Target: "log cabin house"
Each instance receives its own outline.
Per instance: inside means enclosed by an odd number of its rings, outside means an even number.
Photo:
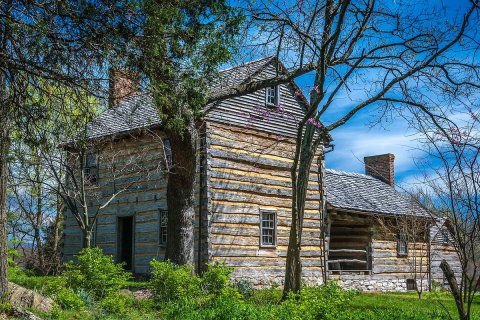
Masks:
[[[290,221],[291,196],[290,183],[290,168],[294,154],[296,126],[308,103],[293,81],[288,83],[208,105],[198,125],[201,133],[198,144],[195,232],[194,236],[196,264],[198,271],[207,263],[222,261],[235,268],[234,277],[262,286],[283,282]],[[394,155],[389,154],[365,158],[366,175],[325,169],[319,161],[312,167],[306,203],[302,252],[303,276],[307,284],[320,284],[325,277],[337,280],[346,287],[370,291],[403,291],[419,285],[428,288],[431,282],[431,256],[437,260],[452,250],[451,246],[431,246],[429,238],[430,218],[428,213],[394,189]],[[162,126],[150,97],[137,91],[133,82],[112,73],[111,78],[111,96],[109,107],[90,127],[89,137],[92,143],[90,163],[86,165],[95,182],[94,188],[103,192],[106,198],[112,187],[111,161],[125,162],[127,157],[136,157],[135,163],[156,169],[146,175],[140,170],[131,170],[115,181],[115,187],[137,180],[132,188],[118,196],[99,216],[94,229],[94,244],[136,274],[148,274],[150,260],[163,258],[167,241],[172,235],[166,233],[166,168],[175,163],[169,152],[169,141],[162,132]],[[220,90],[255,79],[274,76],[281,64],[271,57],[221,71],[219,81],[211,84],[212,90]],[[82,235],[74,218],[66,211],[63,254],[65,260],[70,260],[82,248]],[[326,192],[327,214],[321,218],[319,190]],[[91,206],[98,205],[92,199]]]

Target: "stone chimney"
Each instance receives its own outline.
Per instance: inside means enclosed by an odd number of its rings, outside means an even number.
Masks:
[[[125,69],[111,68],[109,72],[109,95],[108,104],[109,108],[115,107],[117,103],[121,100],[138,92],[139,90],[139,80],[138,75],[134,72]]]
[[[388,153],[390,154],[386,154],[371,156],[364,157],[365,169],[365,173],[382,181],[388,184],[393,187],[394,185],[394,163],[395,155]]]

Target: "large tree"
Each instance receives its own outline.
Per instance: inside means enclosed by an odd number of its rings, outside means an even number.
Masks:
[[[258,90],[267,86],[283,83],[303,76],[309,84],[307,90],[310,102],[307,112],[298,124],[294,162],[291,168],[292,194],[292,224],[290,234],[286,268],[284,294],[301,289],[301,241],[304,210],[309,173],[318,148],[329,143],[330,134],[366,108],[374,109],[380,115],[412,106],[415,113],[432,112],[416,102],[420,99],[428,99],[430,86],[434,83],[455,88],[480,83],[477,51],[471,50],[479,45],[476,27],[478,22],[479,2],[474,0],[451,9],[457,14],[449,13],[446,21],[447,9],[421,1],[412,2],[328,0],[322,1],[307,0],[293,1],[246,1],[243,5],[249,17],[250,32],[246,32],[248,45],[242,51],[252,48],[274,54],[285,62],[286,68],[274,78],[246,83],[209,95],[209,101],[228,98]]]
[[[207,86],[217,72],[219,65],[228,61],[235,46],[235,40],[241,20],[241,14],[224,0],[210,0],[206,1],[190,0],[166,1],[144,0],[143,6],[145,22],[140,42],[142,50],[140,69],[146,76],[166,134],[170,138],[173,163],[169,171],[167,190],[168,222],[167,226],[169,238],[166,250],[166,258],[181,264],[194,264],[194,224],[195,212],[194,208],[195,176],[198,147],[198,129],[197,122],[207,102]]]
[[[130,11],[130,1],[90,1],[6,0],[0,2],[0,297],[7,291],[6,230],[7,173],[11,157],[10,147],[12,132],[21,125],[16,121],[19,119],[34,118],[42,115],[42,109],[25,102],[33,95],[41,95],[48,97],[50,93],[43,91],[45,81],[54,82],[70,88],[82,88],[82,94],[87,91],[93,94],[99,94],[102,83],[102,71],[112,52],[119,53],[124,39],[129,37],[131,27],[126,27],[128,19],[123,19]]]

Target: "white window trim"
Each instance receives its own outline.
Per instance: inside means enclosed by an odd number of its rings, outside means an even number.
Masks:
[[[276,210],[268,209],[260,209],[259,214],[259,244],[260,248],[276,248],[277,246],[277,237],[278,227],[277,212]],[[274,220],[273,240],[273,244],[264,244],[263,241],[263,215],[264,213],[271,214],[273,214]]]
[[[265,105],[271,107],[277,107],[280,103],[280,87],[279,85],[275,85],[274,87],[273,85],[275,95],[274,100],[275,100],[273,104],[268,101],[268,94],[270,88],[271,90],[272,86],[266,87],[265,90]]]
[[[397,255],[401,257],[405,257],[408,256],[408,240],[407,235],[405,231],[401,230],[398,234],[397,245]],[[400,244],[401,242],[405,242],[405,252],[401,252],[400,249]],[[404,235],[404,240],[402,240],[402,235]]]
[[[167,223],[167,225],[163,227],[166,228],[168,227],[168,213],[167,209],[159,209],[159,227],[158,242],[160,246],[166,246],[168,239],[168,229],[165,230],[166,235],[165,236],[166,240],[164,241],[162,241],[162,227],[163,229],[162,222],[162,216],[163,214],[167,215],[165,216]]]

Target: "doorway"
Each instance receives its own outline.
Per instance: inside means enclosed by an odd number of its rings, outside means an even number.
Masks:
[[[117,258],[118,262],[124,263],[124,269],[128,271],[133,271],[133,261],[134,231],[134,220],[133,216],[129,216],[125,217],[118,217],[118,237],[117,244],[118,242],[117,251]]]

